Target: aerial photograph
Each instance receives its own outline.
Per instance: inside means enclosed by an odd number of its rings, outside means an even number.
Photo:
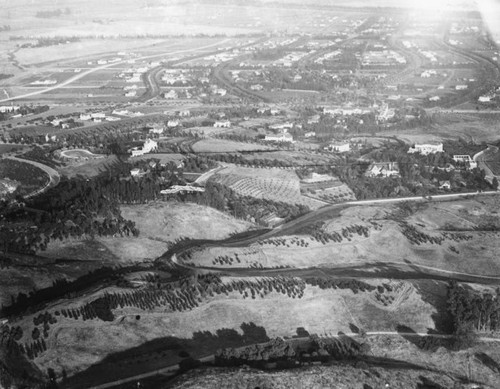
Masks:
[[[500,0],[0,0],[0,389],[500,389]]]

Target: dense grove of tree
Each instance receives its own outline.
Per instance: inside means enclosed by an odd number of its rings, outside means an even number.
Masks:
[[[356,279],[334,279],[318,277],[308,277],[303,279],[306,283],[314,286],[318,286],[322,289],[351,289],[355,293],[368,291],[372,291],[378,289],[372,285]]]
[[[132,202],[136,197],[140,199],[144,192],[148,194],[153,190],[147,182],[134,184],[114,178],[103,177],[99,179],[88,181],[83,179],[62,181],[57,188],[52,189],[28,202],[27,207],[10,210],[4,214],[4,218],[0,223],[1,247],[4,252],[11,251],[29,253],[45,249],[51,239],[62,239],[69,236],[96,235],[120,235],[139,234],[133,222],[122,219],[118,205],[118,200],[126,199]]]
[[[336,242],[342,242],[344,238],[350,241],[355,234],[361,236],[368,237],[371,227],[360,225],[352,225],[347,227],[343,227],[340,232],[335,232],[329,233],[324,230],[324,222],[319,222],[317,223],[308,225],[303,228],[301,232],[309,235],[322,244],[326,244],[331,241]],[[372,221],[372,225],[374,229],[379,229],[382,227],[377,223]]]
[[[449,181],[452,189],[459,192],[464,191],[496,189],[485,178],[485,172],[477,168],[469,170],[460,170],[446,169],[444,166],[450,158],[442,153],[426,156],[422,156],[415,154],[401,154],[396,158],[389,152],[385,154],[381,152],[373,158],[377,161],[398,162],[400,177],[368,177],[364,174],[369,164],[348,159],[344,164],[339,164],[330,169],[330,173],[336,175],[352,189],[358,200],[373,198],[436,194],[440,193],[438,186],[439,182]]]
[[[484,292],[482,293],[461,285],[455,282],[451,282],[448,288],[447,309],[452,318],[453,330],[457,337],[462,337],[466,340],[470,338],[472,332],[495,332],[500,330],[500,289],[497,289],[495,293]]]
[[[124,203],[130,204],[141,203],[158,199],[161,190],[180,182],[181,176],[178,167],[173,163],[162,165],[149,161],[138,161],[133,164],[121,163],[105,173],[91,179],[80,178],[64,179],[54,188],[26,202],[25,207],[15,207],[4,204],[1,210],[4,216],[0,223],[0,248],[5,252],[11,251],[15,252],[32,253],[38,250],[44,250],[51,239],[63,239],[68,237],[93,236],[125,236],[132,235],[137,236],[139,232],[132,221],[126,220],[121,216],[119,204]],[[138,167],[145,173],[140,177],[130,177],[131,167]],[[31,157],[38,158],[38,154],[30,154]],[[205,167],[201,163],[200,168]]]
[[[264,344],[254,344],[250,346],[238,348],[229,348],[217,350],[215,357],[215,364],[221,366],[236,366],[244,364],[256,367],[265,367],[267,363],[276,363],[277,367],[284,367],[313,362],[325,362],[332,359],[339,360],[348,360],[361,357],[369,352],[370,348],[367,343],[360,343],[345,335],[335,338],[320,338],[314,335],[305,340],[290,342],[279,338],[275,338]],[[303,334],[307,334],[306,330]]]
[[[96,285],[105,286],[119,281],[124,273],[143,270],[140,266],[130,266],[126,268],[120,268],[102,267],[89,272],[72,281],[61,279],[55,280],[51,286],[30,292],[29,295],[21,292],[16,296],[11,296],[11,304],[2,308],[1,315],[12,316],[20,315],[26,312],[37,311],[42,309],[50,302],[62,298],[74,298],[80,295],[91,285]]]
[[[39,114],[49,110],[51,108],[50,107],[46,105],[38,106],[30,106],[22,105],[18,110],[11,112],[0,112],[0,121],[2,121],[10,119],[13,115],[20,114],[24,116],[24,115],[31,114]],[[7,78],[9,77],[5,77],[3,78]],[[0,79],[2,78],[1,76]]]
[[[51,167],[55,169],[60,164],[58,161],[51,157],[51,152],[55,149],[51,148],[43,148],[35,145],[32,149],[26,152],[19,156],[20,158],[30,160],[36,162],[38,162]]]
[[[38,38],[35,42],[31,42],[19,45],[20,48],[29,48],[44,47],[56,45],[66,44],[72,42],[79,42],[81,37],[71,36],[66,37],[44,37]]]
[[[417,245],[428,243],[441,245],[444,242],[448,240],[458,242],[471,240],[473,237],[470,235],[458,233],[442,232],[438,235],[432,236],[423,232],[419,231],[416,227],[404,221],[399,221],[400,227],[403,234],[412,244]]]
[[[8,178],[14,181],[18,181],[21,184],[13,194],[13,196],[18,195],[25,195],[37,189],[41,188],[49,182],[49,176],[39,168],[35,166],[15,160],[7,159],[2,159],[0,162],[0,177],[4,178]],[[0,211],[2,207],[0,203]]]

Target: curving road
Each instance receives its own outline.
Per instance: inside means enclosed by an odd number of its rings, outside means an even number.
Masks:
[[[30,160],[26,159],[19,158],[13,156],[5,158],[13,160],[17,161],[30,164],[44,171],[49,177],[49,181],[44,187],[37,190],[23,197],[26,199],[33,197],[42,193],[48,189],[57,186],[60,181],[60,174],[54,169],[44,164]]]
[[[488,145],[488,148],[478,153],[473,156],[473,160],[477,162],[479,168],[483,170],[486,174],[485,178],[491,183],[495,177],[500,181],[500,176],[494,174],[486,162],[492,161],[488,155],[489,153],[495,154],[499,152],[499,148],[493,145]]]
[[[182,264],[177,259],[177,255],[197,246],[244,247],[261,240],[294,232],[297,228],[329,213],[336,213],[349,206],[386,204],[410,201],[429,201],[427,198],[415,197],[396,198],[354,201],[330,205],[309,213],[273,229],[266,229],[248,232],[234,236],[228,239],[219,241],[207,240],[198,240],[184,241],[174,246],[155,261],[160,262],[167,262],[189,271],[214,271],[236,276],[277,276],[281,275],[290,276],[333,276],[341,278],[366,277],[412,279],[454,280],[462,282],[489,284],[500,284],[500,276],[489,276],[445,270],[433,267],[406,262],[383,261],[375,263],[332,268],[271,269],[231,268],[209,267],[199,267]],[[485,192],[462,193],[432,196],[433,201],[445,201],[472,196],[498,195],[498,191],[489,191]]]

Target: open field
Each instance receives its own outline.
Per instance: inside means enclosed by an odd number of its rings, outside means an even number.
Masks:
[[[105,156],[99,155],[93,154],[93,153],[85,149],[73,149],[69,150],[65,150],[61,152],[61,156],[72,159],[87,159],[102,158]]]
[[[233,233],[245,231],[252,227],[252,223],[233,218],[223,213],[212,208],[190,203],[164,202],[154,202],[143,205],[122,205],[121,209],[123,217],[131,220],[135,222],[140,231],[141,237],[166,242],[172,242],[182,237],[201,239],[223,239],[230,236]]]
[[[453,139],[462,138],[475,143],[479,143],[483,141],[492,142],[498,140],[498,114],[484,114],[483,118],[478,114],[470,113],[456,114],[436,113],[437,124],[423,128],[418,127],[414,129],[402,130],[392,130],[384,131],[383,135],[388,136],[394,136],[408,143],[423,142],[436,140]]]
[[[223,239],[228,237],[233,233],[245,231],[252,227],[251,223],[233,218],[223,213],[211,208],[189,203],[161,202],[161,201],[138,205],[121,205],[122,215],[125,219],[134,221],[140,232],[140,237],[98,237],[94,239],[66,239],[62,241],[50,241],[47,250],[39,254],[52,258],[71,258],[80,260],[95,261],[113,265],[124,264],[154,260],[168,250],[169,246],[178,239],[183,238],[210,239]]]
[[[367,323],[363,328],[368,331],[372,330],[371,323],[382,323],[388,328],[393,328],[399,323],[411,323],[415,331],[425,331],[433,326],[431,315],[435,311],[431,305],[422,301],[420,296],[414,291],[392,311],[374,302],[370,295],[376,292],[364,292],[355,294],[349,290],[328,289],[324,290],[314,286],[306,286],[303,297],[298,300],[273,291],[263,298],[258,295],[254,298],[243,299],[239,293],[235,292],[210,298],[200,306],[190,311],[165,313],[165,309],[159,308],[147,311],[135,308],[116,309],[114,313],[116,318],[113,322],[103,322],[96,320],[80,321],[59,316],[57,324],[51,325],[49,337],[46,341],[50,348],[46,353],[35,359],[35,363],[44,370],[51,367],[59,371],[63,368],[70,374],[84,369],[92,364],[100,361],[107,355],[133,347],[152,340],[169,336],[188,340],[199,328],[199,323],[204,323],[204,330],[216,334],[221,327],[238,330],[241,324],[252,322],[265,328],[268,337],[284,336],[289,337],[296,334],[297,328],[302,327],[312,334],[336,334],[340,331],[350,333],[350,324]],[[164,348],[162,363],[166,365],[178,362],[178,355]],[[141,361],[145,356],[136,355],[135,369],[140,369],[143,364],[151,361]],[[30,333],[30,317],[26,317],[25,333]],[[189,351],[195,357],[199,355],[201,349]],[[366,304],[373,304],[367,317]],[[388,280],[376,280],[377,284]],[[140,320],[136,319],[136,315],[140,315]]]
[[[312,266],[327,267],[338,267],[389,262],[403,264],[408,263],[451,271],[491,276],[500,274],[500,264],[496,259],[496,253],[499,249],[497,228],[500,224],[500,219],[497,213],[498,201],[495,197],[478,200],[464,200],[449,202],[421,204],[410,216],[393,218],[399,212],[397,206],[351,207],[341,211],[340,217],[327,221],[317,233],[291,235],[269,239],[255,244],[248,248],[212,247],[194,251],[187,262],[200,266],[231,268],[242,267],[285,267],[307,268]],[[326,241],[323,232],[330,236]]]

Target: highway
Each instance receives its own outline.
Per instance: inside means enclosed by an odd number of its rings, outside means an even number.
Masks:
[[[72,83],[95,72],[121,64],[125,63],[129,60],[127,59],[110,63],[99,66],[80,73],[63,82],[47,88],[16,96],[9,97],[9,98],[0,100],[0,103],[16,100],[41,94],[52,91],[71,84]],[[205,49],[221,45],[231,40],[229,39],[223,39],[223,40],[207,45],[190,49],[180,50],[145,56],[135,58],[136,61],[164,57],[168,55],[174,55],[196,51]]]

